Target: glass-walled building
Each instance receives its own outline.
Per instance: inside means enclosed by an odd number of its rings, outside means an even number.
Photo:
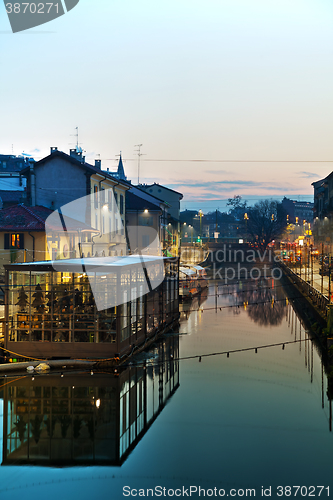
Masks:
[[[6,315],[5,348],[13,353],[10,357],[19,359],[20,355],[38,358],[107,358],[120,357],[130,352],[150,337],[170,327],[179,320],[178,273],[178,259],[173,258],[128,256],[123,258],[83,259],[72,259],[50,262],[35,262],[23,264],[6,265]]]
[[[179,386],[179,336],[169,336],[157,343],[153,366],[148,361],[137,366],[127,367],[115,375],[99,373],[79,375],[66,374],[64,378],[54,375],[21,378],[4,387],[3,450],[3,465],[98,465],[121,465],[150,427]]]

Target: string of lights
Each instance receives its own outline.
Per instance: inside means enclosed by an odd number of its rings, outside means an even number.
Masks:
[[[203,358],[210,358],[210,357],[226,355],[227,358],[230,358],[230,354],[234,354],[242,352],[251,352],[258,353],[258,350],[263,349],[282,346],[282,350],[284,350],[286,345],[293,344],[298,344],[304,342],[308,342],[312,340],[310,337],[303,339],[298,339],[291,341],[287,341],[276,343],[266,344],[244,348],[213,352],[209,353],[199,354],[189,356],[175,357],[171,356],[171,360],[162,360],[155,362],[149,363],[150,366],[158,366],[167,363],[197,359],[201,362]],[[121,365],[128,367],[134,366],[135,367],[146,367],[148,363],[133,363],[131,362],[126,365]]]

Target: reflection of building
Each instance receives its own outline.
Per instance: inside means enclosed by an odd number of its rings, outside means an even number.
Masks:
[[[49,262],[38,262],[6,265],[6,319],[5,348],[17,354],[16,359],[20,355],[41,358],[64,357],[81,358],[109,358],[128,354],[147,339],[169,327],[179,319],[178,298],[178,260],[160,257],[140,256],[129,256],[117,259],[111,258],[72,259]]]
[[[179,337],[174,335],[157,344],[157,366],[131,367],[120,371],[118,376],[102,374],[87,375],[43,376],[14,381],[4,387],[3,450],[3,465],[22,465],[26,464],[47,465],[121,465],[149,429],[164,407],[167,401],[179,387],[179,368],[177,359],[179,351]]]

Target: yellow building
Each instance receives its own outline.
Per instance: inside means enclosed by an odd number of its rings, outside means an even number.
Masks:
[[[40,206],[28,207],[22,204],[0,210],[0,267],[2,272],[4,264],[24,262],[42,261],[53,259],[64,259],[79,256],[73,254],[73,250],[68,247],[68,241],[73,242],[74,249],[79,237],[92,240],[93,235],[98,234],[95,229],[85,224],[78,224],[78,221],[66,219],[67,225],[67,234],[65,234],[61,224],[50,226],[52,230],[53,240],[49,242],[53,247],[54,251],[49,251],[45,227],[45,222],[53,212],[53,210]]]

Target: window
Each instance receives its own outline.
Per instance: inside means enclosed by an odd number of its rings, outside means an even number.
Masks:
[[[112,211],[112,198],[113,192],[110,188],[108,191],[108,207],[109,211]]]
[[[138,222],[140,226],[153,226],[153,217],[151,216],[139,216],[138,218]]]
[[[115,208],[116,210],[118,203],[118,195],[115,191],[114,195],[116,207]]]
[[[121,193],[120,195],[120,214],[123,215],[124,213],[124,197]]]
[[[100,192],[101,206],[102,206],[106,203],[105,196],[105,190],[103,187]]]
[[[94,205],[95,209],[98,209],[98,186],[96,185],[94,185]]]
[[[4,248],[7,249],[15,248],[18,249],[23,249],[24,247],[24,234],[22,233],[13,233],[11,234],[8,233],[4,234]]]

